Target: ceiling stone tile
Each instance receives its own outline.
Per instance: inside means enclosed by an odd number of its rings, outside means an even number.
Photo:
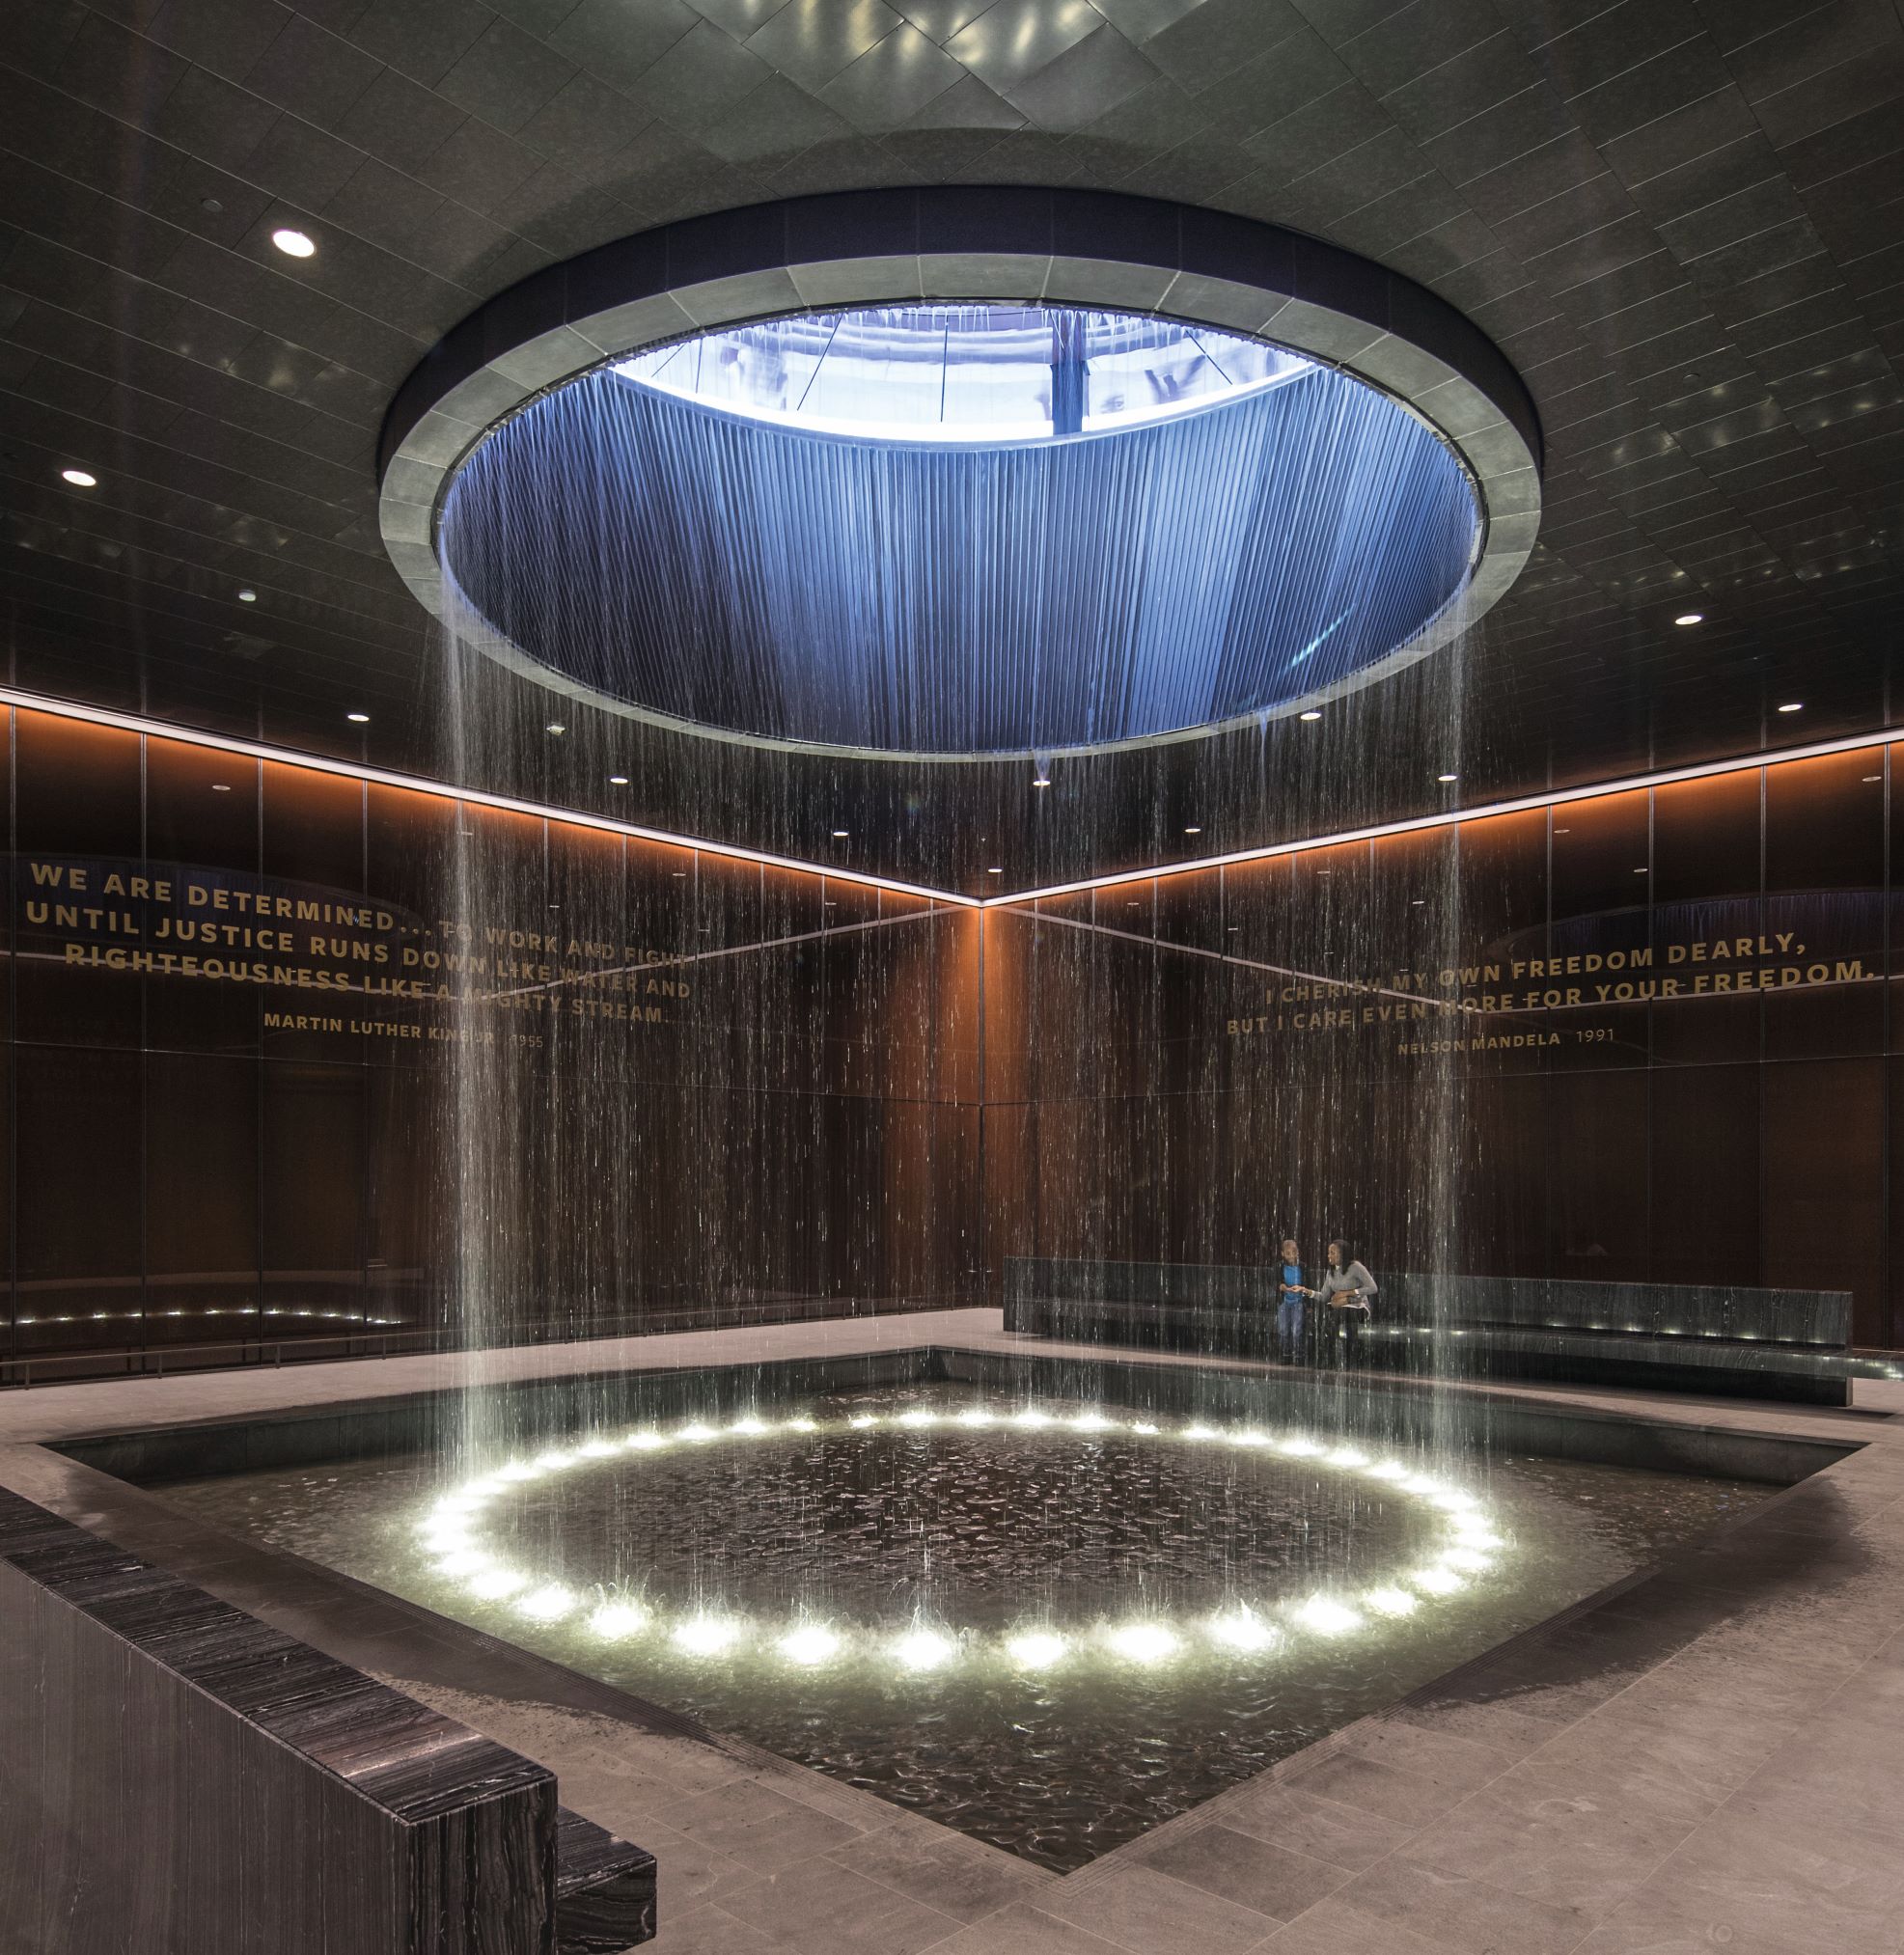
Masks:
[[[744,45],[804,90],[814,94],[903,23],[900,15],[881,0],[789,0],[748,37]]]
[[[147,38],[201,68],[233,82],[241,80],[291,22],[291,9],[273,0],[167,0],[145,29]]]
[[[1038,127],[1055,132],[1073,132],[1096,122],[1106,107],[1119,104],[1161,79],[1157,69],[1114,28],[1106,23],[1022,83],[1002,91],[1007,100]]]
[[[1029,78],[1107,23],[1088,0],[993,0],[993,4],[945,42],[946,51],[1000,94],[1008,96],[1013,87]]]
[[[705,131],[702,140],[712,153],[732,165],[773,168],[796,157],[819,141],[849,134],[849,125],[810,94],[777,73],[749,95],[730,116]]]
[[[624,96],[585,73],[578,73],[555,94],[514,135],[521,146],[547,160],[568,169],[584,171],[626,146],[653,118]]]
[[[516,134],[578,71],[573,63],[508,21],[495,20],[436,84],[443,96],[507,134]]]
[[[343,141],[411,176],[468,120],[464,110],[388,67],[353,103],[337,126]]]
[[[1219,86],[1263,53],[1301,33],[1325,45],[1289,0],[1203,0],[1203,4],[1143,42],[1146,59],[1192,95]]]
[[[703,15],[680,0],[649,0],[633,10],[623,0],[580,0],[548,35],[549,44],[599,80],[626,94],[640,89],[652,66],[702,23]],[[721,24],[733,39],[740,30],[724,20]]]
[[[699,136],[725,118],[773,72],[770,66],[704,18],[650,67],[633,94],[651,113],[681,133]]]
[[[276,38],[242,75],[243,85],[252,93],[307,121],[323,124],[341,118],[373,82],[383,65],[375,58],[294,13]]]
[[[819,99],[858,129],[879,131],[897,128],[965,76],[965,70],[915,26],[904,20],[841,71],[820,91]]]
[[[495,23],[495,14],[479,0],[371,0],[348,30],[348,39],[382,63],[432,89]]]

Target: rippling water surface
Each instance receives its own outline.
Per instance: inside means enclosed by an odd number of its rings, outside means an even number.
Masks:
[[[836,1397],[805,1406],[816,1427],[626,1451],[613,1428],[617,1449],[496,1490],[469,1525],[477,1552],[519,1580],[514,1595],[484,1601],[430,1564],[416,1528],[448,1481],[444,1462],[412,1456],[174,1484],[165,1495],[207,1518],[406,1596],[1057,1869],[1074,1868],[1698,1534],[1769,1490],[1740,1482],[1516,1456],[1441,1461],[1438,1477],[1476,1495],[1500,1544],[1445,1594],[1408,1587],[1447,1542],[1448,1513],[1366,1470],[1221,1438],[1186,1441],[1181,1418],[1142,1435],[1113,1407],[1111,1430],[1075,1430],[1062,1404],[1050,1426],[959,1425],[956,1414],[1002,1401],[939,1387]],[[745,1629],[721,1652],[683,1649],[673,1631],[703,1618]],[[1354,1605],[1351,1628],[1318,1628],[1303,1611],[1318,1595]],[[647,1616],[611,1638],[594,1626],[605,1599]],[[1385,1617],[1363,1598],[1400,1593],[1413,1612]],[[1238,1649],[1211,1630],[1240,1620],[1253,1627]],[[1162,1636],[1139,1646],[1117,1639],[1133,1623]],[[905,1409],[940,1415],[928,1428],[897,1424]],[[784,1641],[800,1626],[822,1632],[817,1645]],[[524,1612],[535,1596],[556,1620]]]

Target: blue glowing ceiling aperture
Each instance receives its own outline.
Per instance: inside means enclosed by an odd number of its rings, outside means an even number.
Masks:
[[[1284,710],[1371,672],[1445,616],[1468,576],[1477,544],[1477,506],[1465,472],[1447,446],[1414,416],[1365,384],[1279,348],[1173,320],[1071,310],[945,304],[810,316],[715,333],[594,371],[542,397],[497,429],[467,458],[444,505],[440,552],[464,603],[514,649],[571,685],[641,713],[743,738],[914,755],[1039,754],[1145,741]]]

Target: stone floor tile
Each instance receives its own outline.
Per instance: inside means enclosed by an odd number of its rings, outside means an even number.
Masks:
[[[1339,1894],[1330,1896],[1274,1934],[1262,1946],[1261,1955],[1448,1955],[1444,1945],[1426,1941],[1396,1921],[1361,1910]]]
[[[787,1944],[726,1912],[716,1904],[704,1904],[677,1914],[670,1910],[664,1897],[657,1904],[657,1932],[653,1940],[644,1945],[644,1955],[786,1955]]]
[[[1904,1938],[1904,1826],[1894,1827],[1888,1839],[1843,1833],[1804,1811],[1734,1811],[1728,1807],[1681,1845],[1653,1875],[1645,1889],[1681,1913],[1704,1914],[1710,1922],[1709,1941],[1721,1945],[1749,1934],[1776,1938],[1784,1948],[1828,1947],[1836,1955],[1894,1955]]]
[[[747,1885],[719,1903],[728,1912],[802,1955],[917,1955],[949,1940],[963,1925],[952,1917],[844,1868],[827,1857],[808,1860]]]
[[[856,1835],[854,1827],[751,1781],[740,1781],[680,1802],[672,1809],[676,1829],[712,1850],[760,1873],[775,1873],[809,1858],[820,1856]]]
[[[1026,1903],[1018,1903],[992,1916],[963,1929],[933,1951],[933,1955],[1129,1955],[1129,1951],[1059,1916]]]
[[[1555,1721],[1528,1716],[1506,1703],[1444,1703],[1430,1700],[1418,1702],[1411,1697],[1397,1704],[1388,1715],[1390,1719],[1482,1743],[1500,1751],[1523,1757],[1555,1736]]]
[[[1338,1753],[1362,1756],[1388,1768],[1429,1779],[1457,1798],[1498,1776],[1525,1757],[1527,1750],[1478,1736],[1439,1729],[1383,1713],[1359,1721],[1343,1732]]]
[[[1694,1818],[1669,1819],[1616,1798],[1600,1799],[1576,1791],[1540,1794],[1509,1777],[1483,1789],[1401,1849],[1400,1859],[1444,1877],[1476,1880],[1535,1902],[1596,1918],[1624,1900],[1694,1829]]]
[[[1208,1817],[1225,1826],[1269,1843],[1347,1871],[1360,1871],[1413,1837],[1415,1827],[1311,1795],[1285,1783],[1260,1778],[1225,1797]]]
[[[1042,1909],[1070,1920],[1138,1955],[1238,1955],[1259,1946],[1278,1924],[1254,1908],[1236,1905],[1198,1886],[1191,1886],[1150,1866],[1127,1863],[1101,1877],[1063,1882],[1042,1900]]]
[[[1280,1922],[1289,1920],[1342,1885],[1348,1877],[1343,1869],[1216,1823],[1176,1836],[1143,1858],[1146,1864],[1176,1879]]]
[[[1501,1955],[1567,1955],[1594,1924],[1594,1916],[1579,1908],[1547,1903],[1459,1874],[1445,1872],[1394,1856],[1354,1879],[1338,1897],[1353,1908],[1406,1929],[1434,1947],[1468,1955],[1499,1950]]]
[[[931,1823],[902,1816],[898,1824],[866,1834],[832,1850],[827,1859],[964,1923],[975,1921],[1022,1900],[1034,1902],[1057,1882],[1052,1874]]]
[[[1397,1770],[1357,1752],[1338,1750],[1311,1765],[1300,1766],[1282,1779],[1291,1788],[1410,1826],[1426,1825],[1461,1798],[1464,1788],[1457,1789],[1424,1774]]]

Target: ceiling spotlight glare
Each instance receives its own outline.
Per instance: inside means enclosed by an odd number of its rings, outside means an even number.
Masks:
[[[1322,717],[1320,710],[1311,709],[1303,712],[1298,716],[1302,722],[1309,723],[1318,722]]]
[[[546,724],[545,730],[549,735],[560,736],[566,733],[566,730],[565,723],[551,722]]]
[[[1697,625],[1704,621],[1704,614],[1697,612],[1690,612],[1676,616],[1673,621],[1676,626],[1684,627]]]
[[[306,234],[291,228],[279,228],[272,233],[271,241],[283,254],[299,259],[307,259],[315,255],[316,245]]]
[[[353,724],[364,725],[370,723],[370,714],[354,711],[346,714],[346,720]]]
[[[588,1627],[597,1637],[607,1640],[618,1639],[639,1631],[648,1621],[647,1612],[638,1606],[624,1603],[605,1603],[594,1610],[589,1618]]]
[[[1120,1626],[1110,1633],[1109,1641],[1114,1652],[1129,1661],[1145,1665],[1163,1661],[1174,1653],[1178,1646],[1178,1638],[1171,1630],[1159,1624],[1148,1622],[1138,1622]]]
[[[1048,1667],[1064,1655],[1065,1645],[1062,1637],[1046,1632],[1030,1632],[1009,1638],[1005,1646],[1008,1659],[1021,1668],[1037,1669]]]
[[[1183,832],[1187,836],[1195,836],[1200,835],[1202,831],[1200,826],[1186,826]]]
[[[228,792],[232,791],[230,785],[222,783],[213,783],[211,786],[211,791],[218,792]]]
[[[704,1614],[687,1619],[678,1625],[674,1633],[673,1639],[676,1646],[691,1655],[700,1656],[717,1655],[730,1647],[737,1634],[735,1624],[722,1618]]]
[[[73,486],[83,488],[92,488],[97,485],[97,478],[88,471],[77,468],[67,468],[62,471],[62,480]]]
[[[1003,874],[1002,867],[992,867],[987,868],[986,873],[993,876],[999,876]]]
[[[1444,785],[1452,784],[1458,780],[1458,774],[1453,772],[1444,772],[1437,776],[1438,782]]]
[[[839,840],[849,839],[850,832],[842,828],[832,829],[832,839]]]
[[[1046,789],[1052,785],[1048,777],[1038,777],[1034,780],[1032,786],[1035,789]]]
[[[249,588],[239,589],[236,594],[238,601],[249,604],[257,602],[258,592],[254,590]]]
[[[629,785],[629,777],[619,774],[608,776],[609,785],[620,786],[625,786]]]
[[[1803,702],[1791,702],[1779,704],[1777,709],[1780,714],[1793,714],[1803,710]]]
[[[918,1629],[900,1638],[894,1646],[894,1654],[904,1668],[913,1671],[925,1671],[941,1667],[954,1653],[954,1645],[949,1638],[929,1630]]]
[[[826,1662],[840,1650],[841,1638],[823,1624],[810,1623],[801,1626],[782,1638],[779,1647],[789,1660],[804,1666],[814,1666]]]

